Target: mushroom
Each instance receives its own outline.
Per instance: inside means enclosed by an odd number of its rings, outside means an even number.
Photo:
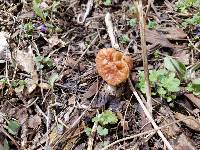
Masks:
[[[98,53],[96,57],[96,67],[99,74],[108,84],[112,86],[116,86],[123,82],[124,81],[129,77],[129,73],[132,68],[133,64],[133,59],[132,61],[131,57],[127,56],[113,48],[102,48]]]

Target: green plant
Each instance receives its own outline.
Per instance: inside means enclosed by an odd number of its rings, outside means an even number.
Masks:
[[[47,13],[46,13],[40,8],[41,2],[41,0],[33,0],[32,4],[33,2],[33,9],[36,15],[40,17],[41,19],[42,17],[42,19],[45,23],[46,19]]]
[[[175,9],[178,11],[184,13],[188,12],[187,11],[190,7],[194,7],[200,9],[200,1],[198,0],[179,0],[176,2]]]
[[[48,57],[42,56],[38,56],[34,57],[34,60],[36,64],[38,71],[39,69],[43,69],[43,68],[45,65],[49,67],[51,67],[53,65],[53,61],[47,56]]]
[[[48,81],[49,85],[53,88],[55,81],[59,79],[59,75],[56,73],[54,74],[53,74],[49,77]]]
[[[189,84],[187,84],[187,89],[189,92],[193,92],[193,94],[198,95],[200,95],[200,78],[191,78],[192,74],[194,74],[196,70],[200,69],[200,63],[195,64],[191,66],[188,68],[185,67],[185,65],[175,59],[172,58],[168,56],[164,58],[164,65],[166,69],[152,70],[150,72],[149,78],[152,91],[152,95],[158,95],[163,98],[167,100],[169,102],[175,99],[176,98],[176,94],[180,89],[181,80],[182,81]],[[137,87],[140,89],[142,93],[146,93],[145,85],[144,72],[139,71],[139,83],[137,83]],[[175,78],[177,74],[178,78]]]
[[[24,86],[23,87],[27,85],[25,84],[27,84],[25,80],[17,80],[12,82],[12,87],[15,88],[20,86]]]
[[[175,77],[175,73],[173,72],[171,72],[165,69],[160,69],[158,70],[151,70],[150,73],[149,77],[151,89],[152,89],[152,95],[158,95],[163,98],[170,102],[174,99],[176,98],[176,97],[175,93],[179,91],[180,89],[180,81],[179,79]],[[145,82],[144,76],[144,72],[140,71],[139,74],[139,82],[137,85],[137,86],[141,91],[142,93],[146,93]]]
[[[149,20],[148,23],[148,28],[151,29],[155,29],[157,25],[158,24],[154,21]]]
[[[51,7],[53,12],[56,12],[57,10],[57,8],[60,4],[60,0],[56,0],[58,1],[54,0],[52,6]]]
[[[185,19],[183,23],[181,24],[185,27],[187,27],[189,25],[196,25],[200,24],[200,12],[199,12],[195,14],[194,14],[192,18]]]
[[[15,135],[16,135],[20,126],[21,125],[17,122],[19,121],[13,120],[5,120],[7,121],[7,125],[4,126],[5,130],[6,128],[10,134]]]
[[[6,140],[8,139],[4,139],[4,150],[10,150],[8,141]]]
[[[112,4],[112,0],[104,0],[103,4],[107,6],[113,5]]]
[[[174,59],[168,56],[164,58],[164,64],[165,68],[169,70],[169,71],[176,72],[179,78],[182,79],[186,79],[186,73],[187,71],[185,65],[181,63],[181,62]]]
[[[187,86],[187,89],[188,91],[193,93],[195,95],[200,95],[200,78],[195,78],[197,79],[193,79]]]
[[[135,19],[130,19],[128,23],[129,26],[134,27],[135,27],[137,23],[137,19],[133,18]]]
[[[25,24],[24,24],[23,28],[26,34],[27,33],[28,35],[32,35],[32,34],[34,30],[34,28],[32,22],[30,22]]]
[[[129,42],[129,39],[127,35],[122,35],[124,36],[121,36],[119,40],[121,42],[119,43],[126,44]]]
[[[92,119],[92,122],[95,122],[99,124],[97,127],[97,134],[101,136],[106,136],[108,133],[108,129],[103,126],[105,126],[109,124],[116,124],[118,122],[118,118],[117,117],[112,111],[108,110],[107,110],[103,112]],[[89,135],[91,134],[91,128],[88,128],[88,126],[85,130],[86,134]]]

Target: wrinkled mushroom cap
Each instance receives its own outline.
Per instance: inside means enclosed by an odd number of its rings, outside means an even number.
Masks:
[[[123,53],[118,51],[113,48],[104,48],[99,51],[96,57],[96,67],[99,74],[108,84],[115,86],[126,80],[128,78],[130,70],[132,67],[132,60],[129,56],[125,56]]]

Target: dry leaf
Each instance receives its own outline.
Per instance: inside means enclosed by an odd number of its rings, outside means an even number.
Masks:
[[[68,100],[68,105],[74,105],[75,104],[76,96],[72,95],[74,96],[71,96]]]
[[[96,82],[95,81],[83,95],[83,98],[86,99],[92,97],[94,94],[95,96],[96,91],[97,93],[98,88],[96,87],[98,87],[98,83]]]
[[[28,49],[28,52],[23,51],[21,50],[17,50],[16,53],[16,61],[18,65],[20,68],[21,69],[27,72],[27,73],[31,73],[30,74],[35,71],[34,66],[35,68],[35,63],[33,59],[34,55],[32,50],[30,46]]]
[[[165,36],[167,39],[174,40],[181,40],[186,39],[187,35],[188,34],[185,34],[183,30],[180,28],[173,27],[169,27],[167,28],[166,26],[165,28],[159,29],[158,30],[160,31],[167,32],[167,34],[165,34]]]
[[[200,120],[195,118],[196,117],[190,116],[189,118],[182,121],[186,126],[198,132],[200,132]],[[183,119],[189,116],[186,116],[180,113],[175,113],[175,118],[178,119]]]
[[[16,118],[19,122],[20,124],[24,124],[26,121],[28,117],[27,108],[23,107],[15,107],[17,108],[13,108],[9,110],[9,115]]]
[[[46,89],[47,90],[51,88],[49,84],[45,83],[39,83],[38,86],[43,89]]]
[[[188,52],[184,50],[180,50],[182,51],[177,51],[174,53],[174,57],[176,57],[176,59],[186,65],[189,65],[190,61],[190,56],[189,52]]]
[[[48,38],[48,42],[50,47],[51,48],[59,44],[62,48],[63,46],[64,48],[65,42],[63,42],[60,38],[59,40],[58,36],[52,36],[49,40]]]
[[[41,117],[37,115],[34,116],[29,118],[28,121],[28,127],[33,129],[38,128],[39,125],[40,127],[41,123]]]
[[[11,57],[11,53],[9,49],[9,45],[7,41],[7,40],[10,36],[9,33],[5,32],[0,32],[0,59],[6,60],[4,59],[10,59]]]
[[[200,99],[192,94],[185,94],[186,97],[200,109]]]
[[[196,150],[196,149],[194,145],[190,140],[191,139],[189,139],[185,136],[186,135],[182,133],[178,138],[177,142],[174,144],[174,150]]]
[[[169,41],[164,34],[157,32],[159,31],[154,30],[150,30],[146,29],[146,38],[147,42],[148,42],[154,45],[161,45],[162,47],[166,47],[173,48],[173,46]]]

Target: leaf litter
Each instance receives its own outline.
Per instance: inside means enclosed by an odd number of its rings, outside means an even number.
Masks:
[[[120,52],[128,53],[134,61],[134,68],[130,69],[131,81],[142,99],[147,99],[137,86],[141,78],[139,70],[143,70],[142,63],[142,55],[139,32],[139,22],[137,8],[131,0],[125,1],[104,0],[94,1],[54,1],[50,0],[18,1],[2,1],[0,8],[0,80],[1,89],[0,102],[0,122],[3,126],[0,132],[0,147],[8,148],[35,149],[88,149],[92,138],[92,149],[100,149],[119,139],[147,131],[152,129],[148,119],[133,95],[130,87],[126,80],[116,87],[106,86],[106,84],[98,74],[96,70],[95,59],[99,49],[112,47],[104,20],[107,12],[111,12],[114,37],[119,42]],[[152,85],[153,117],[158,126],[164,126],[173,122],[175,123],[161,130],[174,149],[200,149],[199,118],[199,95],[200,91],[198,79],[200,78],[198,64],[200,56],[199,51],[199,34],[196,17],[195,12],[200,9],[195,5],[191,7],[187,5],[177,5],[176,1],[169,1],[161,2],[155,0],[146,16],[146,29],[145,36],[148,47],[148,58],[149,68],[154,74],[150,76],[151,80],[155,80]],[[149,137],[142,136],[115,144],[111,149],[132,149],[136,147],[140,149],[164,149],[164,144],[155,132]],[[170,72],[169,79],[162,75],[153,76],[163,68]],[[95,134],[85,134],[85,128],[89,133],[94,126],[95,117],[98,123]],[[145,12],[148,4],[144,1],[143,6]],[[112,125],[103,123],[113,121]],[[99,120],[97,118],[103,115]]]

